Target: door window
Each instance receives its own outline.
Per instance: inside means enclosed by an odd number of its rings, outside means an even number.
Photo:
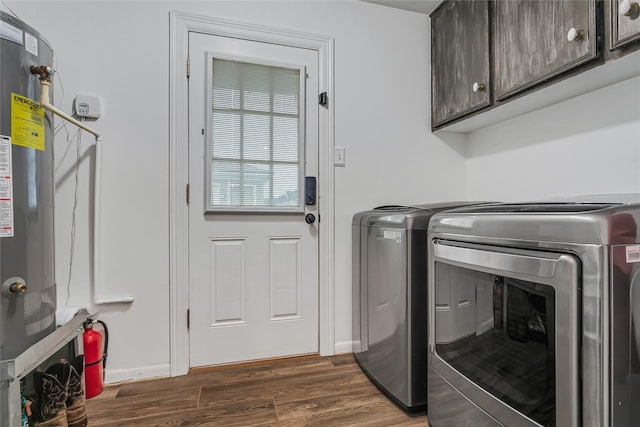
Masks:
[[[209,116],[207,122],[205,205],[207,211],[291,211],[298,212],[303,210],[302,198],[304,114],[304,67],[297,67],[260,63],[254,63],[236,59],[225,59],[208,54],[208,84],[207,109]]]

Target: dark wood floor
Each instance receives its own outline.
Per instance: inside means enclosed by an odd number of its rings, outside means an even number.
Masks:
[[[309,356],[193,370],[189,375],[179,377],[130,382],[106,387],[102,394],[86,401],[90,426],[322,426],[427,426],[425,413],[407,415],[382,395],[361,371],[350,354],[331,357]]]

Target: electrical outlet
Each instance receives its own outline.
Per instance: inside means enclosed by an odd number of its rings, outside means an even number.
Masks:
[[[344,167],[345,165],[345,148],[341,147],[337,147],[335,148],[334,157],[334,165]]]

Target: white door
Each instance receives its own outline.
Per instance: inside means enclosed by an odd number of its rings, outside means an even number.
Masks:
[[[189,33],[190,76],[189,81],[189,241],[190,363],[192,367],[318,352],[318,220],[309,225],[304,219],[311,213],[317,218],[318,205],[305,205],[305,176],[318,177],[318,51],[219,36]],[[264,78],[273,80],[274,93],[266,94]],[[298,87],[297,92],[290,83],[296,75]],[[276,75],[283,71],[285,83],[279,82]]]

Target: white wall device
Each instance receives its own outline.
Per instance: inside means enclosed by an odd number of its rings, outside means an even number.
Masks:
[[[100,97],[95,95],[83,94],[78,94],[74,101],[74,109],[76,117],[91,119],[97,119],[101,116],[102,112],[102,103]]]

